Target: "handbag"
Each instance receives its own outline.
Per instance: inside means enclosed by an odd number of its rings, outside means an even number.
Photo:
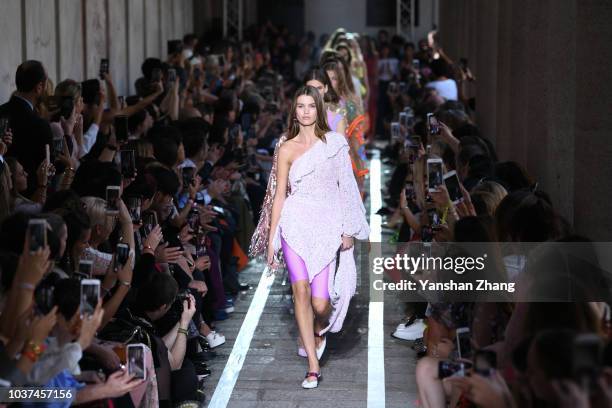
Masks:
[[[148,322],[133,315],[128,309],[126,318],[120,317],[113,318],[98,334],[98,338],[102,340],[117,342],[124,344],[142,343],[147,345],[151,349],[152,347],[150,335],[143,327],[144,325],[151,326]]]

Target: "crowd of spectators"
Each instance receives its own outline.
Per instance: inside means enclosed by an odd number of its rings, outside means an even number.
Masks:
[[[377,211],[386,218],[383,226],[391,237],[389,242],[400,244],[399,251],[428,248],[468,245],[484,250],[498,249],[496,277],[499,281],[516,284],[516,289],[500,297],[490,293],[458,299],[440,290],[436,297],[424,292],[406,302],[406,316],[392,334],[396,339],[409,341],[417,356],[416,377],[420,405],[426,408],[464,407],[606,407],[612,405],[612,359],[610,307],[612,285],[608,271],[598,265],[602,247],[573,231],[572,225],[559,214],[553,201],[522,164],[499,157],[489,135],[483,134],[473,119],[477,101],[467,96],[471,88],[478,84],[465,59],[453,62],[435,40],[435,33],[415,45],[381,31],[378,37],[378,115],[375,135],[389,142],[383,153],[384,161],[391,169],[384,191],[384,206]],[[437,270],[420,270],[413,279],[444,279]],[[391,269],[386,278],[397,283],[404,276]],[[454,280],[467,280],[469,276],[455,275]]]

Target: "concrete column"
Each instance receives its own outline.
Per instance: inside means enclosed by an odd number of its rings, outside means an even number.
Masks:
[[[89,0],[84,2],[85,6],[86,24],[85,30],[86,34],[86,77],[83,79],[99,78],[100,59],[108,56],[107,34],[106,29],[107,20],[106,11],[106,2],[100,1],[93,1]]]
[[[135,94],[135,90],[134,83],[138,78],[142,76],[141,69],[141,65],[145,58],[145,49],[144,40],[145,36],[144,25],[144,0],[127,0],[129,21],[128,27],[128,80],[129,94]]]
[[[610,102],[612,98],[612,84],[609,79],[609,65],[612,60],[612,48],[610,44],[612,37],[612,3],[595,0],[581,0],[576,3],[576,65],[575,122],[574,223],[576,231],[596,240],[612,240],[612,218],[610,211],[612,196],[612,183],[610,179],[612,172],[612,115],[610,115]]]
[[[175,39],[174,35],[173,24],[173,0],[160,0],[161,16],[161,37],[160,52],[161,58],[165,60],[167,57],[167,41],[170,40]]]
[[[82,80],[84,73],[84,60],[83,53],[84,49],[83,42],[83,27],[82,0],[58,0],[59,27],[59,42],[58,46],[59,70],[58,76],[60,81],[68,78],[76,80]]]
[[[473,62],[469,61],[477,79],[476,90],[476,121],[479,125],[482,133],[496,145],[497,139],[497,129],[496,125],[497,111],[497,92],[498,28],[499,6],[498,0],[478,0],[476,4],[476,33],[477,43],[475,47],[476,58]]]
[[[145,11],[144,15],[145,27],[145,57],[158,58],[162,56],[161,51],[162,50],[161,43],[160,6],[160,0],[145,0]]]
[[[48,77],[56,84],[57,82],[57,55],[56,26],[55,3],[42,0],[27,0],[24,2],[25,8],[25,54],[26,59],[33,59],[41,61],[46,68]]]
[[[495,93],[497,99],[496,130],[497,150],[500,157],[509,160],[513,158],[509,156],[512,146],[512,133],[510,130],[510,100],[509,95],[512,87],[510,82],[511,72],[511,55],[510,50],[512,43],[511,33],[513,29],[512,18],[512,10],[511,3],[507,1],[500,1],[498,8],[497,65],[497,89]],[[482,106],[480,112],[481,116],[487,114],[486,106]],[[480,91],[487,92],[486,88]]]
[[[9,99],[12,92],[15,88],[15,72],[17,67],[22,61],[22,51],[21,6],[20,2],[10,1],[0,1],[0,21],[2,22],[3,32],[2,58],[0,58],[0,103],[3,103]]]
[[[173,39],[182,39],[185,32],[184,21],[184,16],[183,16],[185,4],[190,0],[173,0],[172,5],[172,16],[173,20],[172,29],[172,35]]]
[[[563,7],[559,7],[557,2],[549,1],[547,40],[548,47],[546,68],[548,80],[552,85],[548,87],[546,100],[543,102],[548,108],[546,120],[548,131],[547,145],[548,153],[548,164],[546,168],[546,188],[553,199],[558,210],[571,224],[574,220],[574,202],[573,197],[575,181],[574,173],[575,167],[574,147],[575,141],[576,107],[576,0],[568,0]]]
[[[183,15],[184,23],[184,29],[185,33],[193,33],[194,29],[194,0],[184,0],[183,6],[184,10]],[[251,3],[250,1],[246,3]]]
[[[127,9],[125,0],[108,0],[108,38],[109,42],[108,47],[109,52],[108,54],[110,65],[110,70],[118,95],[127,95],[129,86],[128,77],[128,56]]]

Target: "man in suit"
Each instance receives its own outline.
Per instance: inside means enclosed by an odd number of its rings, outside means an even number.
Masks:
[[[6,155],[14,157],[21,163],[28,175],[28,190],[24,193],[29,197],[37,187],[47,187],[45,186],[37,186],[37,169],[46,157],[45,145],[52,146],[52,132],[48,121],[40,117],[35,108],[43,94],[47,83],[47,73],[41,62],[33,60],[24,61],[17,69],[15,81],[17,89],[9,101],[0,107],[0,117],[7,117],[9,121],[9,126],[12,131],[13,137],[12,143]]]

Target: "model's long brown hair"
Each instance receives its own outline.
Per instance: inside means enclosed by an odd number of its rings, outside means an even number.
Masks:
[[[289,120],[287,132],[287,140],[294,138],[298,135],[300,128],[300,124],[296,117],[297,99],[301,96],[306,95],[312,97],[315,102],[317,115],[315,125],[315,135],[321,140],[325,141],[325,134],[331,130],[327,122],[326,112],[324,108],[323,100],[318,91],[315,87],[305,85],[299,88],[296,92],[293,99],[289,116]]]
[[[336,92],[340,98],[355,99],[355,95],[354,86],[352,86],[352,79],[350,73],[347,73],[348,69],[345,62],[339,57],[327,57],[322,66],[325,71],[334,71],[338,82],[338,89]]]

